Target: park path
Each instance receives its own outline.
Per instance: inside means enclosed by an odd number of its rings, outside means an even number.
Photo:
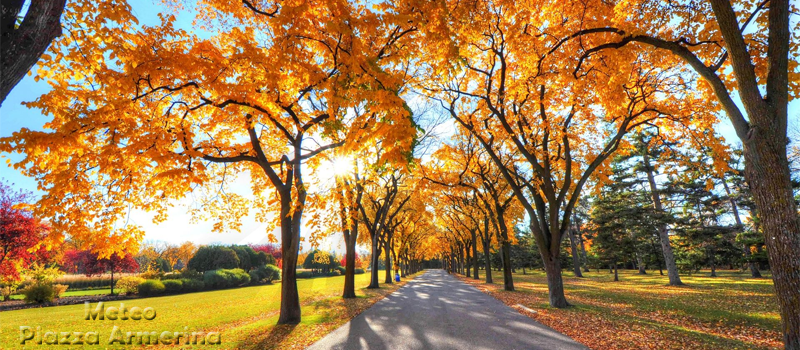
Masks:
[[[398,290],[381,300],[346,324],[326,336],[309,348],[314,350],[341,349],[401,350],[406,349],[516,349],[568,350],[587,348],[568,337],[525,316],[490,296],[440,270],[428,270]]]

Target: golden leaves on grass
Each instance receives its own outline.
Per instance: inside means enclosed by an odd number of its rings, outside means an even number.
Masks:
[[[769,322],[750,322],[742,321],[755,312],[770,309],[760,299],[761,293],[751,290],[752,286],[747,284],[721,283],[710,288],[698,278],[685,287],[670,287],[651,284],[649,280],[643,279],[615,283],[604,281],[600,278],[576,279],[565,278],[568,299],[574,306],[567,309],[555,309],[548,306],[546,290],[541,288],[546,282],[543,276],[531,275],[515,275],[516,292],[504,291],[499,284],[486,284],[481,281],[460,277],[462,281],[470,284],[510,306],[519,304],[532,309],[534,313],[515,308],[519,312],[571,337],[593,349],[766,349],[781,348],[782,342],[778,326],[771,327]],[[681,303],[676,307],[662,307],[663,303]],[[712,320],[714,315],[731,315]],[[577,287],[571,292],[571,286]]]

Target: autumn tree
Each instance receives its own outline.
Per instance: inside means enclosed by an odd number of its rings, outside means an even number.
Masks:
[[[381,21],[381,15],[353,3],[296,4],[211,1],[197,7],[197,22],[214,32],[211,39],[174,27],[175,15],[165,13],[159,26],[126,27],[113,23],[81,32],[79,38],[61,38],[54,46],[52,60],[45,60],[40,75],[57,88],[31,104],[54,118],[47,133],[24,130],[3,142],[3,149],[45,155],[28,159],[17,165],[51,191],[38,204],[42,215],[55,218],[54,228],[69,228],[73,236],[93,239],[105,254],[128,251],[140,241],[142,232],[134,226],[111,230],[131,207],[156,212],[156,221],[164,220],[169,203],[193,191],[203,199],[191,211],[197,218],[213,218],[215,230],[237,229],[249,210],[258,211],[257,219],[281,230],[282,259],[282,299],[279,323],[299,323],[300,310],[295,277],[302,219],[308,192],[302,167],[315,156],[342,144],[335,141],[325,142],[326,131],[340,127],[338,110],[361,101],[346,98],[355,89],[367,90],[376,110],[387,111],[378,122],[392,124],[398,136],[414,129],[398,96],[392,74],[374,62],[393,50],[397,33],[391,21]],[[229,187],[237,176],[250,176],[253,192],[242,195]],[[136,21],[123,6],[115,16],[116,22],[128,23]],[[69,165],[55,172],[35,165],[51,162]],[[104,34],[117,28],[124,28],[111,37]],[[93,42],[99,35],[107,38],[100,44]],[[96,59],[89,60],[81,54],[88,51]],[[61,139],[56,149],[49,140]],[[181,10],[177,3],[170,9]]]
[[[19,280],[21,271],[27,268],[33,262],[45,259],[51,254],[46,246],[41,245],[42,240],[48,233],[49,227],[34,217],[30,211],[22,207],[28,203],[32,198],[31,194],[20,190],[16,191],[8,184],[0,181],[0,274],[6,279]]]
[[[86,254],[83,255],[85,259],[84,264],[86,276],[100,275],[106,273],[111,273],[111,295],[114,295],[114,284],[115,286],[114,274],[124,272],[136,272],[139,268],[138,264],[130,254],[121,256],[115,253],[107,257],[102,257],[97,253],[86,251]]]
[[[581,63],[612,52],[625,54],[632,51],[660,51],[677,57],[703,79],[701,91],[716,102],[715,109],[725,111],[743,145],[746,163],[745,175],[752,188],[754,198],[761,215],[782,321],[786,349],[800,349],[800,260],[796,259],[800,252],[800,225],[797,220],[797,208],[793,197],[787,152],[788,103],[798,94],[797,65],[798,46],[791,43],[800,29],[800,22],[790,23],[790,13],[797,13],[799,9],[788,0],[759,1],[736,3],[723,0],[713,0],[706,2],[665,2],[635,1],[626,3],[627,16],[619,16],[615,4],[596,1],[589,6],[583,2],[554,2],[551,11],[580,11],[581,15],[570,18],[565,25],[576,28],[569,37],[582,41],[583,49],[578,52],[578,64],[575,69],[577,76],[586,71]]]
[[[562,46],[556,38],[562,37],[562,32],[551,32],[561,21],[547,19],[537,7],[537,3],[479,3],[469,7],[459,7],[446,1],[448,21],[452,23],[447,33],[430,33],[432,40],[445,36],[442,47],[458,49],[444,53],[457,56],[444,63],[432,63],[430,69],[432,82],[425,86],[459,124],[476,138],[500,171],[525,211],[547,272],[550,304],[556,307],[567,307],[561,276],[561,241],[570,227],[571,213],[589,179],[621,145],[626,134],[645,124],[659,125],[689,120],[685,117],[692,112],[698,121],[716,120],[712,114],[702,112],[703,101],[691,93],[692,81],[685,81],[683,68],[676,64],[669,70],[654,69],[653,63],[671,59],[669,55],[651,52],[622,57],[609,66],[594,65],[577,80],[571,71],[551,62],[562,62],[575,48]],[[686,98],[669,100],[662,97],[665,92],[680,94]],[[508,164],[504,159],[513,156],[520,157]],[[686,129],[695,129],[704,124],[698,122]]]

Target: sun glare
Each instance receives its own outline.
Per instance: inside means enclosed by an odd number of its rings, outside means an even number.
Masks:
[[[353,165],[353,161],[351,157],[336,157],[332,162],[332,169],[335,176],[344,176],[348,175],[352,173]]]

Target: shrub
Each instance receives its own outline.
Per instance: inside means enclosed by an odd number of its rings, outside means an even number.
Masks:
[[[314,277],[314,275],[312,271],[301,271],[296,274],[296,278],[301,279],[305,279]]]
[[[58,299],[68,288],[68,286],[66,285],[58,284],[54,284],[53,286],[55,294],[55,298]]]
[[[170,272],[172,271],[172,267],[168,261],[165,259],[160,257],[155,259],[154,264],[155,262],[155,269],[156,269],[162,272]]]
[[[176,293],[181,291],[183,287],[183,282],[179,280],[165,280],[161,282],[164,286],[166,292],[169,293]]]
[[[242,285],[249,284],[251,280],[249,274],[245,271],[241,269],[233,269],[226,272],[232,276],[233,284],[231,286],[238,286]]]
[[[249,272],[250,278],[252,284],[256,284],[262,280],[262,275],[257,271],[259,270],[254,270]]]
[[[117,288],[121,289],[124,293],[128,295],[133,294],[138,294],[138,288],[141,283],[145,281],[145,279],[140,277],[131,276],[121,278],[116,284]]]
[[[55,299],[56,295],[56,290],[53,284],[45,283],[37,283],[39,284],[34,284],[24,289],[22,292],[24,295],[24,299],[26,303],[40,303],[51,302]]]
[[[165,287],[163,283],[159,280],[149,279],[139,284],[138,289],[139,294],[143,296],[149,296],[161,294],[165,291]]]
[[[272,283],[273,281],[280,280],[281,276],[281,271],[276,265],[268,264],[259,269],[262,275],[262,279],[265,279],[268,283]]]
[[[181,279],[183,280],[179,280],[183,283],[183,290],[187,292],[194,292],[203,290],[205,288],[205,284],[202,280],[192,279]]]
[[[161,271],[157,270],[149,270],[140,274],[139,273],[139,277],[146,279],[159,280],[163,278],[164,278],[165,274]]]
[[[329,276],[341,276],[341,273],[337,270],[333,270],[324,275]]]
[[[4,282],[0,282],[0,296],[2,296],[2,301],[6,301],[10,300],[10,296],[16,292],[21,283],[15,280],[9,280]]]
[[[199,249],[189,261],[187,267],[194,270],[201,271],[208,271],[220,269],[231,269],[239,267],[239,258],[234,250],[228,247],[216,246],[204,246]]]
[[[187,279],[202,280],[203,278],[203,273],[196,270],[191,269],[188,269],[181,271],[180,274],[181,279]]]
[[[364,274],[365,272],[365,270],[360,268],[356,268],[354,271],[354,274]]]
[[[212,288],[225,288],[238,286],[250,283],[251,278],[248,273],[241,269],[217,269],[219,270],[206,271],[204,274],[204,282],[207,287]]]
[[[337,268],[336,266],[336,271],[340,272],[339,273],[339,275],[345,275],[346,273],[346,268],[342,266],[338,266]]]

